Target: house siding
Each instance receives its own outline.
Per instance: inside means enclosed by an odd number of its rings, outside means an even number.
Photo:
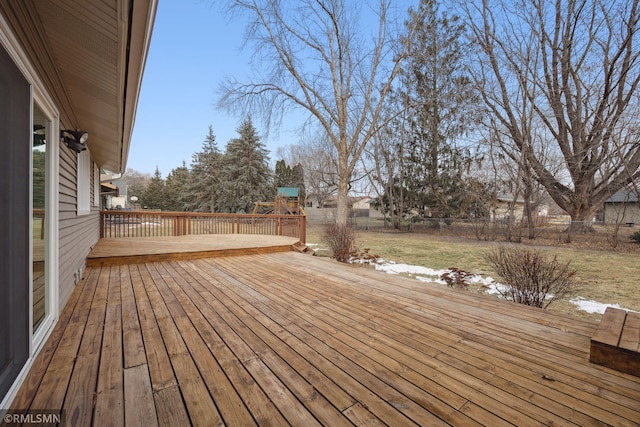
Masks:
[[[640,204],[636,202],[637,203],[606,203],[604,209],[604,215],[605,223],[610,224],[617,224],[615,223],[624,224],[640,224]]]
[[[84,270],[87,255],[99,239],[99,207],[92,206],[90,214],[77,216],[77,155],[61,143],[60,152],[59,210],[59,305],[60,311],[65,306]],[[94,174],[91,172],[90,199],[93,204]]]
[[[30,157],[20,159],[10,150],[5,150],[4,166],[0,174],[8,182],[3,191],[2,215],[6,216],[2,264],[4,281],[21,291],[22,303],[10,300],[15,293],[5,285],[0,296],[9,303],[9,308],[21,311],[21,319],[2,306],[2,335],[0,353],[23,351],[11,369],[20,371],[7,376],[0,370],[0,408],[10,402],[56,323],[83,273],[87,256],[99,239],[99,207],[94,204],[98,198],[96,163],[113,171],[124,169],[141,82],[158,0],[127,2],[105,0],[88,2],[0,0],[0,46],[26,82],[26,104],[18,103],[7,97],[8,90],[0,90],[6,111],[1,117],[12,124],[2,128],[5,138],[0,145],[23,148],[26,156],[31,148],[9,133],[14,127],[22,129],[24,141],[32,141],[34,105],[47,117],[46,207],[45,280],[49,312],[35,332],[28,317],[34,310],[28,300],[32,294],[32,254],[29,238],[32,228],[30,203]],[[61,129],[79,129],[88,130],[93,141],[89,143],[91,169],[86,179],[91,183],[80,195],[82,201],[88,196],[89,203],[84,205],[82,215],[78,215],[78,156],[59,140]],[[21,122],[14,120],[7,112],[25,114]],[[9,333],[17,335],[21,342],[7,337]],[[13,327],[18,320],[25,324],[22,328]],[[8,199],[14,193],[19,193],[20,199]],[[0,79],[6,81],[6,69]],[[12,272],[21,269],[21,277]],[[0,360],[0,369],[7,364]]]

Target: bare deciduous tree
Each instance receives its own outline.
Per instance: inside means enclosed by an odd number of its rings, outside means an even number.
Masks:
[[[310,136],[298,144],[278,149],[278,155],[291,164],[300,164],[304,172],[304,179],[306,194],[307,197],[313,196],[318,202],[322,206],[327,198],[335,192],[338,187],[337,161],[335,153],[335,147],[321,134],[310,135]]]
[[[338,164],[338,200],[337,223],[346,224],[348,212],[348,189],[351,176],[365,147],[383,123],[379,113],[406,54],[398,51],[400,31],[390,28],[396,21],[388,16],[392,11],[390,0],[380,0],[377,12],[377,30],[372,34],[365,34],[362,16],[368,16],[369,4],[342,0],[230,0],[230,11],[246,12],[251,18],[246,40],[255,42],[256,51],[254,60],[259,72],[251,83],[242,83],[230,78],[221,85],[221,97],[217,105],[230,109],[247,109],[262,113],[268,124],[277,124],[282,118],[282,112],[291,107],[302,109],[320,126],[336,149]]]
[[[633,124],[630,118],[637,118],[640,107],[638,88],[640,80],[639,20],[640,16],[639,0],[621,2],[608,0],[523,0],[514,2],[483,0],[467,6],[469,22],[478,51],[477,82],[486,105],[513,142],[538,181],[543,185],[557,204],[571,215],[573,222],[589,221],[601,204],[623,186],[640,178],[640,144],[637,121]],[[555,148],[562,156],[569,180],[560,180],[538,154],[536,138],[541,134],[544,141],[554,141]]]

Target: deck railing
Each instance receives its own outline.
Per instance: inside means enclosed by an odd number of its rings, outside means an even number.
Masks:
[[[301,242],[306,243],[306,215],[268,215],[179,212],[166,212],[141,210],[135,211],[109,210],[101,212],[100,233],[101,238],[125,238],[216,234],[253,234],[286,236],[299,238]]]

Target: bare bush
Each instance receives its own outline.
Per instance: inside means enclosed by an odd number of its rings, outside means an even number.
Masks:
[[[332,251],[332,257],[341,262],[346,263],[350,261],[351,255],[355,252],[356,244],[355,232],[352,227],[347,224],[331,224],[326,226],[325,226],[322,239],[329,246]]]
[[[498,286],[497,290],[504,298],[518,303],[541,308],[546,308],[554,301],[573,295],[578,288],[578,284],[572,280],[576,271],[569,268],[570,262],[563,264],[558,261],[555,255],[551,259],[539,251],[510,247],[500,247],[491,251],[486,258],[500,277],[504,286]]]

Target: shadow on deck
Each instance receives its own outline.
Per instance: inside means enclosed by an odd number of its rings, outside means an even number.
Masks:
[[[589,344],[597,323],[381,273],[362,267],[352,267],[290,251],[285,252],[192,259],[177,259],[90,267],[65,308],[54,331],[37,358],[12,407],[63,409],[66,425],[120,425],[370,425],[638,425],[640,421],[640,378],[589,363]],[[140,240],[128,241],[133,248]]]

